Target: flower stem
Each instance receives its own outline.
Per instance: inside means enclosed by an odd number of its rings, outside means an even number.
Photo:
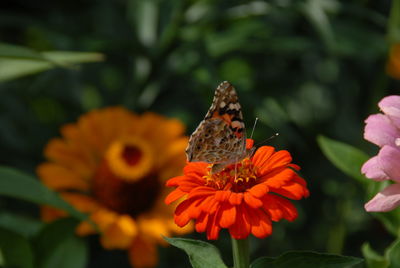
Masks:
[[[232,239],[233,258],[234,262],[234,268],[249,268],[249,244],[248,239],[237,240],[233,238]]]

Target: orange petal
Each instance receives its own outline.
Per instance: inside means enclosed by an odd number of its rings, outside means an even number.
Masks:
[[[262,206],[262,204],[261,200],[255,197],[250,193],[249,192],[245,192],[244,195],[244,200],[246,204],[253,208],[258,208]]]
[[[243,215],[246,213],[245,207],[247,207],[242,203],[241,205],[236,207],[237,211],[236,216],[236,220],[234,224],[230,227],[229,228],[229,232],[231,236],[235,239],[243,239],[247,238],[250,233],[251,229],[251,227],[248,221],[248,216]]]
[[[71,204],[78,210],[82,212],[85,212],[89,213],[94,211],[100,208],[100,206],[97,202],[96,200],[89,196],[81,194],[75,193],[64,192],[60,194],[67,202]]]
[[[166,197],[164,202],[168,205],[186,195],[188,193],[183,192],[178,188],[177,188],[174,190]]]
[[[74,144],[67,143],[67,141],[57,138],[49,141],[45,149],[44,154],[48,159],[67,167],[73,170],[82,177],[85,178],[91,177],[95,168],[96,163],[92,159],[87,157],[84,153],[79,147],[75,147]]]
[[[217,217],[214,216],[216,215],[211,215],[210,218],[211,223],[207,225],[207,239],[210,240],[217,240],[219,236],[219,231],[220,233],[221,228],[217,223]]]
[[[172,178],[168,180],[167,179],[166,186],[169,187],[175,187],[179,186],[181,180],[183,180],[187,177],[183,176],[177,176]]]
[[[255,236],[259,238],[264,238],[272,234],[272,226],[271,221],[267,215],[260,209],[248,209],[247,211],[247,215],[249,215],[249,220],[251,227],[251,233]]]
[[[215,200],[220,202],[224,202],[228,200],[229,200],[229,198],[232,192],[230,191],[224,191],[220,190],[215,192]]]
[[[284,168],[280,169],[276,169],[275,172],[272,172],[262,177],[262,181],[269,187],[279,188],[286,184],[296,176],[297,176],[295,172],[291,169],[287,168]]]
[[[38,166],[37,171],[38,175],[43,183],[50,188],[57,191],[66,189],[73,190],[77,190],[86,191],[90,188],[88,181],[86,181],[72,170],[68,169],[61,165],[53,163],[45,163]]]
[[[218,213],[219,218],[218,223],[219,221],[219,225],[223,228],[228,228],[233,224],[235,223],[236,217],[236,207],[228,203],[229,204],[224,204],[220,210],[219,215]]]
[[[208,213],[201,213],[199,217],[198,217],[196,221],[195,228],[197,232],[205,232],[207,228],[208,223],[209,215]]]
[[[287,219],[288,221],[292,221],[296,219],[298,214],[297,215],[297,210],[291,202],[279,196],[273,195],[268,195],[263,198],[263,209],[270,215],[272,220],[274,221],[278,221],[283,218]]]
[[[268,191],[268,186],[266,184],[262,184],[262,183],[254,186],[248,190],[247,191],[249,192],[255,197],[259,198],[265,195]]]
[[[91,222],[85,221],[80,223],[77,228],[76,231],[77,234],[83,236],[96,233],[100,230],[100,231],[104,231],[107,228],[114,222],[115,222],[117,218],[117,214],[113,212],[106,209],[98,209],[97,211],[93,212],[90,216],[90,218],[93,222],[98,228],[97,230],[95,227]]]
[[[123,215],[119,217],[118,216],[117,220],[112,223],[104,232],[101,237],[101,243],[105,249],[124,249],[128,248],[131,244],[133,239],[137,233],[137,227],[135,221],[131,217],[126,215]]]
[[[243,193],[236,193],[232,192],[232,194],[230,196],[229,200],[230,204],[235,205],[240,205],[242,203],[243,197]]]
[[[175,211],[174,219],[176,224],[181,227],[185,226],[191,219],[189,215],[188,210],[193,204],[192,200],[184,200],[184,201],[180,203],[177,207]]]
[[[139,236],[134,239],[132,244],[129,250],[129,259],[132,266],[136,268],[146,268],[155,267],[158,262],[158,256],[157,247],[155,243],[148,239],[141,236]]]
[[[281,150],[273,154],[268,158],[265,158],[256,165],[259,169],[258,170],[259,175],[262,176],[272,171],[277,168],[284,167],[286,167],[292,160],[292,158],[289,152],[285,150]]]
[[[53,220],[68,216],[67,213],[61,210],[46,206],[42,206],[40,210],[41,215],[41,219],[46,222],[53,221]]]
[[[270,157],[274,154],[275,150],[272,146],[262,146],[256,151],[252,159],[252,161],[254,165],[259,167],[263,166],[268,162]]]

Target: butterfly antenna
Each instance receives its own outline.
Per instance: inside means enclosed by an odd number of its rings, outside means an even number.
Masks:
[[[256,117],[255,120],[255,122],[254,122],[251,134],[250,139],[252,139],[254,133],[255,127],[257,123],[258,119],[258,117]]]
[[[278,134],[280,133],[275,133],[275,134],[268,138],[264,140],[263,141],[256,144],[255,147],[258,147],[262,145],[263,144],[264,144],[270,140],[280,135]]]

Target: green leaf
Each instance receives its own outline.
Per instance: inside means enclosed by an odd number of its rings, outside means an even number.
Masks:
[[[41,183],[35,178],[19,171],[8,167],[0,166],[0,195],[12,197],[42,205],[47,205],[63,210],[67,212],[72,216],[81,220],[85,220],[87,216],[73,208],[70,204],[65,201],[56,193],[52,191],[45,186]]]
[[[0,212],[0,227],[13,231],[24,237],[29,238],[37,234],[37,233],[43,225],[43,224],[44,223],[37,219],[31,218],[26,217],[6,212],[2,212],[1,214]]]
[[[337,141],[328,138],[321,135],[317,137],[317,141],[322,151],[327,158],[338,168],[346,174],[351,177],[355,179],[365,186],[369,184],[370,180],[366,179],[361,173],[361,167],[369,158],[367,154],[356,148],[347,144]]]
[[[4,59],[0,58],[0,81],[3,81],[15,79],[24,76],[36,73],[50,69],[56,65],[46,61],[31,60],[13,59]]]
[[[100,53],[90,52],[82,52],[62,51],[49,51],[45,52],[42,52],[43,57],[49,61],[57,64],[63,66],[67,66],[73,64],[87,63],[103,61],[104,59],[104,55]]]
[[[0,42],[0,58],[6,58],[23,59],[40,60],[44,60],[43,56],[40,53],[33,50],[25,47],[8,44]]]
[[[266,267],[271,268],[289,268],[287,267],[306,268],[320,267],[329,268],[339,268],[350,267],[357,264],[361,263],[363,260],[359,258],[324,253],[320,253],[309,251],[290,251],[292,252],[287,252],[278,257],[262,257],[256,260],[251,264],[250,268],[262,268]]]
[[[376,252],[370,247],[369,243],[364,243],[362,246],[362,252],[366,262],[368,268],[387,268],[389,264],[389,263],[385,258],[385,257],[380,255]]]
[[[361,173],[361,167],[369,158],[365,153],[354,147],[328,138],[323,136],[318,136],[317,140],[321,149],[327,158],[338,168],[346,174],[355,179],[366,189],[366,199],[370,199],[381,190],[388,185],[388,182],[378,182],[366,178]],[[372,215],[381,221],[389,232],[396,236],[399,234],[400,220],[400,214],[395,211],[382,213],[372,213]]]
[[[84,240],[75,236],[75,228],[78,222],[70,217],[66,219],[62,219],[51,223],[45,226],[37,236],[34,241],[36,257],[38,255],[38,262],[37,266],[40,268],[50,268],[54,267],[63,268],[67,268],[71,267],[82,268],[86,267],[88,253],[87,246]]]
[[[67,67],[71,67],[71,65],[76,64],[92,62],[96,62],[104,60],[104,56],[100,53],[88,52],[55,51],[39,52],[33,50],[25,47],[12,45],[3,43],[0,43],[0,81],[5,81],[36,73],[60,66]]]
[[[307,0],[303,5],[303,11],[306,16],[309,20],[311,24],[319,34],[324,42],[326,47],[331,51],[335,46],[335,37],[333,33],[328,14],[330,12],[335,12],[339,7],[339,3],[335,0]]]
[[[32,250],[30,245],[26,239],[20,235],[14,232],[1,228],[0,229],[0,252],[2,256],[0,266],[3,267],[34,268],[34,262]]]
[[[389,261],[390,265],[387,267],[392,268],[396,268],[400,267],[400,239],[397,239],[387,248],[385,254],[385,258]]]
[[[190,262],[193,268],[211,268],[209,267],[218,268],[225,268],[227,267],[222,260],[219,252],[217,248],[213,245],[209,243],[198,240],[179,238],[170,238],[164,237],[165,240],[172,245],[181,249],[185,251],[189,257]]]
[[[389,42],[392,43],[396,43],[400,42],[400,0],[393,0],[388,21],[388,28],[387,33]]]

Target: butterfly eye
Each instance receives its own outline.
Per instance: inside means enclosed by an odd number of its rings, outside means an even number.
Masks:
[[[199,150],[201,149],[201,146],[199,146],[195,147]]]

